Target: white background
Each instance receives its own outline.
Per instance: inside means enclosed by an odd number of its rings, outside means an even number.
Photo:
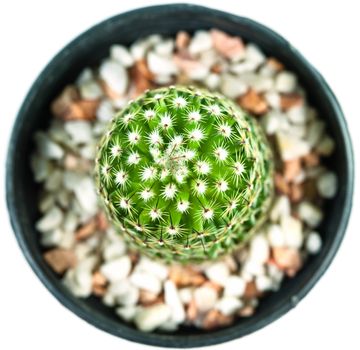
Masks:
[[[55,53],[78,34],[94,24],[108,17],[133,8],[160,3],[168,3],[173,1],[106,0],[98,1],[81,0],[73,1],[28,1],[13,0],[0,2],[0,124],[1,180],[4,185],[4,166],[7,144],[14,118],[27,91],[38,74]],[[279,1],[235,0],[205,1],[192,1],[255,19],[281,33],[319,69],[335,92],[344,110],[352,136],[356,158],[360,152],[360,102],[359,73],[360,59],[359,38],[360,28],[356,0],[329,1]],[[264,329],[242,339],[212,347],[212,349],[299,349],[360,349],[359,321],[360,303],[360,275],[359,271],[360,243],[359,197],[356,193],[352,216],[344,242],[335,260],[326,274],[306,298],[292,311]],[[3,186],[1,186],[0,216],[1,220],[0,253],[0,349],[74,349],[78,348],[95,349],[143,349],[147,347],[121,340],[94,328],[83,321],[59,304],[34,275],[21,253],[9,224],[4,199]]]

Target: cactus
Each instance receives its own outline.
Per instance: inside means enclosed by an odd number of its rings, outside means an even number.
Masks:
[[[146,92],[119,112],[112,121],[98,148],[96,163],[96,173],[98,190],[109,216],[131,244],[145,254],[153,258],[161,258],[167,261],[192,262],[216,258],[245,242],[262,222],[269,207],[273,190],[273,171],[271,150],[263,133],[255,120],[223,96],[191,87],[171,87]]]

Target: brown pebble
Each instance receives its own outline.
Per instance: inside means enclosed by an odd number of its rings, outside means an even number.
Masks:
[[[302,157],[303,162],[306,167],[314,167],[320,164],[320,159],[319,155],[315,152],[310,152],[312,153],[308,153],[306,156]]]
[[[293,248],[285,247],[274,247],[272,250],[273,257],[275,262],[278,267],[286,272],[289,276],[293,276],[302,266],[302,262],[300,254],[298,250]]]
[[[247,282],[244,293],[243,298],[248,300],[251,299],[255,298],[261,295],[261,294],[260,290],[259,292],[256,286],[255,281],[249,281],[251,282]]]
[[[221,64],[219,63],[214,63],[216,64],[212,65],[211,69],[210,69],[212,73],[220,74],[222,72],[223,68]]]
[[[109,227],[109,223],[105,213],[101,211],[96,216],[96,225],[98,230],[101,231],[106,231]]]
[[[280,61],[273,57],[271,57],[267,59],[267,64],[273,68],[274,70],[278,72],[284,69],[284,66]]]
[[[201,67],[201,63],[197,60],[191,58],[185,55],[177,54],[176,53],[173,57],[174,62],[180,69],[183,72],[187,75],[190,75],[192,71],[193,71]]]
[[[106,286],[103,286],[95,285],[93,286],[92,287],[92,293],[96,296],[101,297],[105,295],[107,290]]]
[[[278,192],[282,194],[288,195],[290,190],[290,189],[289,185],[281,173],[275,173],[274,179],[275,187]]]
[[[253,315],[255,311],[254,307],[250,305],[247,305],[243,307],[243,308],[238,311],[238,316],[243,317],[249,317]]]
[[[145,59],[141,59],[135,62],[135,66],[137,70],[142,76],[148,80],[153,80],[154,78],[154,74],[150,71],[146,61]]]
[[[78,106],[82,109],[83,113],[83,117],[78,119],[91,120],[95,120],[96,118],[96,112],[99,105],[99,101],[95,100],[79,100],[77,103]]]
[[[83,225],[78,229],[75,232],[75,236],[76,240],[83,240],[88,238],[93,235],[96,231],[97,226],[97,222],[94,218],[92,219]]]
[[[67,85],[63,90],[57,98],[52,102],[51,106],[51,110],[54,115],[59,118],[63,119],[66,114],[70,112],[69,111],[71,104],[79,99],[79,95],[78,91],[76,87],[72,85]]]
[[[147,64],[145,60],[141,60],[136,62],[134,66],[131,68],[130,73],[131,78],[134,84],[133,92],[132,93],[132,97],[135,97],[147,90],[153,87],[152,81],[151,80],[153,77],[152,73],[148,70]]]
[[[280,105],[282,109],[286,111],[291,108],[297,106],[301,106],[304,102],[304,100],[302,96],[297,94],[284,94],[280,95]]]
[[[241,96],[237,99],[237,101],[241,107],[256,115],[262,115],[266,113],[268,109],[268,105],[264,97],[256,92],[255,90],[251,89],[249,89],[247,93]]]
[[[289,197],[291,202],[293,203],[297,203],[301,201],[303,199],[304,195],[303,185],[301,184],[296,184],[294,183],[290,185],[290,190]]]
[[[190,42],[190,36],[187,32],[183,31],[179,31],[176,36],[175,45],[175,46],[178,51],[182,51],[186,50]]]
[[[287,160],[289,161],[284,161],[284,177],[285,181],[290,182],[294,181],[295,178],[300,174],[301,170],[301,163],[300,158],[295,158],[297,159]]]
[[[103,286],[107,284],[107,280],[105,276],[99,271],[95,271],[92,276],[92,283],[95,285],[99,285]]]
[[[224,327],[231,324],[233,321],[234,317],[232,316],[227,316],[223,314],[219,311],[215,309],[211,309],[205,316],[203,320],[202,327],[204,329],[208,330],[212,330],[220,327]]]
[[[206,280],[206,278],[199,272],[189,266],[184,267],[176,265],[170,267],[169,275],[169,279],[173,281],[178,287],[193,286],[198,286],[203,284]]]
[[[213,43],[213,47],[224,57],[229,59],[233,59],[241,57],[245,50],[244,42],[238,37],[233,37],[222,31],[215,29],[211,29],[211,35]]]
[[[193,321],[197,318],[198,312],[198,310],[195,299],[193,298],[192,298],[186,310],[186,318],[191,321]]]
[[[158,304],[164,301],[164,299],[162,295],[159,295],[143,289],[140,289],[139,299],[139,303],[143,306],[149,306],[153,305]]]
[[[53,249],[48,251],[43,255],[45,260],[49,265],[56,273],[61,274],[65,272],[68,269],[75,266],[77,261],[77,260],[76,256],[72,250],[65,249],[61,248],[55,248]]]
[[[94,295],[99,296],[99,297],[104,295],[106,293],[107,285],[107,280],[105,276],[99,271],[95,271],[92,276],[92,291]]]

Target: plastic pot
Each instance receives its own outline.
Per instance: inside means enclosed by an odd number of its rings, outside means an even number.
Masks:
[[[268,28],[249,19],[203,7],[186,4],[176,4],[143,8],[115,16],[89,29],[60,51],[41,73],[31,88],[21,107],[14,126],[9,146],[6,168],[6,183],[7,201],[11,222],[19,244],[27,260],[38,277],[48,289],[64,306],[89,323],[109,333],[135,342],[168,347],[194,347],[216,344],[244,336],[257,330],[276,320],[295,306],[306,295],[327,269],[338,249],[344,235],[351,209],[354,177],[352,147],[344,116],[336,99],[326,82],[304,57],[283,38]],[[32,138],[35,131],[47,126],[50,114],[49,107],[51,102],[61,91],[66,84],[71,83],[85,66],[95,65],[108,54],[109,46],[114,43],[128,45],[137,39],[153,33],[172,36],[179,30],[194,31],[198,29],[207,29],[217,27],[231,34],[241,36],[244,40],[256,43],[267,54],[277,58],[298,75],[301,83],[306,89],[311,104],[317,108],[327,124],[328,131],[336,142],[336,150],[329,162],[331,167],[337,174],[340,186],[336,198],[327,202],[324,221],[319,229],[323,239],[323,247],[320,253],[310,259],[294,279],[286,279],[277,293],[271,293],[262,300],[256,312],[252,317],[240,319],[232,325],[226,328],[208,332],[193,328],[182,328],[174,334],[168,334],[159,332],[147,334],[140,331],[120,320],[113,310],[105,306],[96,298],[80,299],[71,295],[62,284],[59,278],[44,261],[36,230],[34,224],[39,216],[35,203],[40,188],[34,183],[29,164],[29,159],[33,146]]]

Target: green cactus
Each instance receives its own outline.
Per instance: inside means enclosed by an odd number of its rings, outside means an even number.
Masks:
[[[100,142],[96,163],[97,186],[109,216],[133,246],[152,258],[157,257],[169,261],[192,262],[215,258],[233,249],[246,240],[262,222],[270,204],[273,188],[272,153],[263,133],[255,120],[223,96],[191,87],[171,87],[146,92],[117,114]]]

